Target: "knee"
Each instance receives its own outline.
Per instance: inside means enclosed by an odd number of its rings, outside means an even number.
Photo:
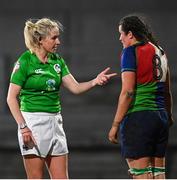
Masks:
[[[69,179],[68,175],[63,173],[64,174],[60,173],[59,174],[57,173],[52,173],[54,174],[50,174],[51,179]]]
[[[43,172],[39,172],[35,171],[33,172],[29,172],[31,173],[27,172],[27,178],[30,179],[42,179],[43,177]]]

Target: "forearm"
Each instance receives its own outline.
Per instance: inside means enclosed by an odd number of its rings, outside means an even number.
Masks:
[[[68,75],[64,77],[63,77],[62,81],[63,79],[63,85],[73,93],[76,94],[80,94],[89,90],[95,86],[96,86],[97,82],[96,84],[95,79],[85,82],[82,82],[80,83],[70,74]]]
[[[96,76],[97,77],[89,81],[85,82],[80,82],[82,83],[77,82],[75,78],[70,74],[67,75],[62,78],[63,85],[73,93],[75,94],[79,94],[85,92],[89,90],[97,85],[100,85],[101,86],[106,84],[110,78],[118,74],[115,73],[109,74],[106,73],[108,72],[110,68],[106,68],[106,69]]]
[[[168,68],[168,70],[166,82],[165,86],[166,84],[165,95],[165,103],[166,109],[168,113],[168,116],[171,117],[172,117],[172,110],[173,106],[172,95],[171,91],[170,78],[170,73]]]
[[[128,95],[126,94],[128,93],[121,93],[119,98],[118,105],[114,120],[112,125],[115,126],[119,126],[119,125],[122,121],[128,110],[131,103],[133,99],[133,97],[131,97]]]
[[[169,118],[172,118],[172,109],[173,105],[171,92],[169,92],[169,93],[166,97],[166,108]]]
[[[74,92],[72,93],[76,94],[80,94],[85,92],[91,89],[96,86],[96,83],[94,83],[94,80],[90,80],[92,81],[78,83],[76,87],[74,88],[73,89]]]

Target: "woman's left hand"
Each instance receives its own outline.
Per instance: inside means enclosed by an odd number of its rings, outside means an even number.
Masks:
[[[117,75],[117,73],[115,73],[107,74],[110,69],[109,67],[107,68],[97,75],[97,76],[93,81],[93,85],[104,85],[108,82],[110,78]]]

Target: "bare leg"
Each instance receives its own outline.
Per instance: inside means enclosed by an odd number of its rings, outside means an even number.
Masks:
[[[46,159],[47,166],[50,174],[51,179],[68,179],[68,156],[66,155],[62,155],[60,156],[48,156]]]
[[[26,172],[28,180],[29,179],[39,179],[43,178],[43,173],[45,165],[45,163],[44,158],[39,157],[34,155],[25,155],[27,156],[23,156],[23,159]]]
[[[159,158],[160,157],[156,157],[152,158],[152,166],[155,167],[163,167],[161,168],[165,167],[165,157]],[[160,174],[156,176],[154,176],[154,179],[165,179],[166,177],[165,178],[165,173],[161,174]]]
[[[126,159],[129,167],[130,168],[143,169],[148,167],[151,166],[151,158],[149,157],[142,157],[144,158],[134,159]],[[143,173],[145,174],[137,175],[133,175],[133,179],[151,179],[153,178],[152,173]]]

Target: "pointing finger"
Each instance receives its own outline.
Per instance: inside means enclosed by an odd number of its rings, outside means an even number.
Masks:
[[[117,73],[113,73],[112,74],[108,74],[105,76],[109,78],[117,75]]]
[[[106,74],[110,69],[110,67],[106,68],[106,69],[102,71],[102,74]]]

